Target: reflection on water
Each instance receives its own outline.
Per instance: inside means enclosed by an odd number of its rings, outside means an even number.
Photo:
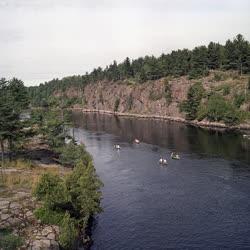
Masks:
[[[143,142],[167,148],[178,152],[193,153],[206,156],[216,156],[228,159],[235,159],[250,164],[250,140],[243,138],[239,132],[227,132],[198,128],[179,123],[161,120],[157,120],[126,118],[108,115],[94,114],[73,113],[73,117],[76,126],[92,131],[100,131],[116,135],[122,140],[130,142],[137,138]]]
[[[178,123],[157,120],[139,120],[106,115],[73,113],[76,139],[85,143],[88,151],[92,154],[97,172],[104,184],[102,205],[104,212],[98,215],[94,224],[92,237],[94,242],[91,250],[122,250],[141,249],[145,250],[186,249],[219,249],[226,248],[235,249],[250,248],[250,183],[249,142],[236,133],[225,133],[199,129]],[[178,151],[181,156],[181,160],[173,160],[169,157],[172,150]],[[163,167],[158,164],[160,156],[166,157],[169,163],[167,167]],[[122,148],[119,152],[113,148],[113,144],[120,144]],[[142,143],[138,145],[133,143],[134,138],[140,139]]]

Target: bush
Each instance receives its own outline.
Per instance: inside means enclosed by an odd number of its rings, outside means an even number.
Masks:
[[[165,98],[168,105],[170,104],[172,100],[172,96],[171,85],[167,82],[165,82]]]
[[[101,193],[100,189],[102,185],[95,171],[92,160],[89,160],[85,165],[83,160],[79,160],[71,173],[64,179],[62,179],[58,176],[52,174],[46,173],[42,176],[34,191],[34,193],[39,200],[43,202],[43,206],[35,211],[35,216],[40,219],[43,223],[60,225],[60,229],[59,242],[64,249],[74,249],[74,245],[77,234],[79,228],[84,229],[90,216],[95,214],[101,212],[100,199],[101,201]]]
[[[198,109],[202,98],[205,91],[201,83],[196,83],[190,87],[188,91],[187,98],[187,100],[182,103],[180,107],[181,111],[185,111],[187,114],[186,118],[190,120],[192,120],[196,118],[197,116]]]
[[[66,184],[67,190],[69,190],[70,197],[71,203],[72,201],[74,207],[80,212],[80,216],[82,219],[81,223],[85,223],[89,216],[97,213],[101,212],[100,202],[101,196],[100,187],[101,189],[102,184],[97,176],[94,168],[92,162],[90,162],[85,166],[82,162],[78,162],[72,173],[68,177],[67,175]]]
[[[75,223],[73,219],[71,218],[70,217],[69,213],[65,213],[65,214],[62,221],[60,229],[59,242],[63,249],[68,249],[66,250],[74,249],[76,248],[76,244],[77,232]]]
[[[197,114],[197,120],[200,121],[206,118],[207,114],[207,108],[203,103],[201,106],[200,104]]]
[[[133,105],[133,97],[131,92],[128,98],[128,110],[131,110]]]
[[[60,161],[62,165],[74,167],[77,163],[79,161],[83,161],[84,164],[86,164],[90,161],[92,161],[92,159],[89,153],[86,151],[84,146],[82,145],[76,145],[72,142],[64,146],[60,151],[59,161]]]
[[[149,94],[149,99],[153,101],[156,101],[161,99],[163,95],[162,94],[161,92],[157,92],[159,91],[157,90],[152,89]]]
[[[69,199],[68,197],[66,188],[64,183],[62,179],[57,175],[50,173],[46,173],[44,174],[43,174],[40,180],[34,190],[35,195],[39,200],[44,201],[46,206],[51,209],[55,209],[58,205],[62,206],[62,205],[67,203]]]
[[[120,104],[120,100],[118,97],[115,102],[114,108],[114,112],[117,112]]]
[[[234,97],[234,102],[233,102],[236,107],[239,108],[240,108],[240,107],[245,101],[245,97],[243,93],[239,94],[236,94]]]
[[[221,96],[217,94],[215,94],[210,97],[207,104],[207,112],[206,117],[207,115],[208,120],[213,121],[223,121],[227,124],[232,125],[238,123],[239,121],[238,113],[237,112],[233,106],[233,105],[225,101],[225,99]]]
[[[21,237],[14,235],[10,232],[6,230],[1,230],[0,233],[0,249],[7,250],[15,250],[21,246],[22,246],[23,242],[23,239]]]
[[[61,225],[62,221],[64,217],[64,212],[60,211],[54,211],[45,206],[42,207],[35,210],[34,214],[36,218],[41,220],[42,223],[47,224],[57,225]]]
[[[223,79],[223,75],[220,73],[216,72],[214,75],[214,80],[217,81],[221,81]]]
[[[225,96],[230,94],[230,86],[228,85],[224,85],[223,88],[223,95]]]

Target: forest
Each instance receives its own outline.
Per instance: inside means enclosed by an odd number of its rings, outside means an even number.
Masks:
[[[231,40],[229,38],[224,45],[214,42],[210,42],[207,47],[206,45],[198,46],[191,50],[187,49],[183,49],[175,50],[168,54],[163,54],[159,57],[151,56],[140,57],[132,61],[128,56],[124,61],[119,64],[115,61],[103,69],[100,67],[93,69],[93,71],[84,75],[78,75],[65,77],[61,79],[56,79],[40,84],[39,86],[29,87],[28,92],[34,106],[40,106],[57,90],[63,91],[70,87],[74,87],[83,90],[86,84],[93,83],[99,81],[109,81],[128,80],[139,84],[151,80],[156,80],[163,77],[172,76],[177,77],[187,75],[191,79],[195,79],[206,76],[209,72],[209,70],[234,70],[239,72],[239,74],[246,74],[250,73],[250,44],[240,33],[236,37]]]

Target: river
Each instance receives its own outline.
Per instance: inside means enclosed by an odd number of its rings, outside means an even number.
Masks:
[[[85,144],[88,151],[92,154],[97,172],[104,184],[102,206],[104,211],[97,216],[93,226],[92,235],[94,243],[91,250],[114,250],[147,249],[154,250],[170,248],[189,249],[197,248],[202,249],[214,249],[229,248],[233,249],[250,248],[250,140],[243,138],[241,133],[212,131],[193,127],[182,124],[160,120],[150,120],[120,117],[90,113],[73,113],[73,119],[75,126],[74,132],[77,139]],[[177,151],[181,155],[181,160],[170,160],[171,151]],[[164,167],[159,165],[158,161],[161,156],[168,158],[168,165]],[[120,152],[114,149],[113,144],[119,144],[121,148]],[[141,140],[140,144],[132,143],[135,138]]]

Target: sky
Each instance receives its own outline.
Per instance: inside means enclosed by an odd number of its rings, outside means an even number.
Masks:
[[[81,75],[99,66],[104,67],[115,60],[121,62],[127,57],[134,59],[140,56],[151,55],[158,56],[163,53],[168,53],[175,49],[192,48],[199,45],[206,45],[211,41],[223,43],[240,33],[250,42],[250,0],[122,0],[7,0],[0,0],[0,77],[10,78],[15,77],[22,79],[26,86],[36,85],[54,78],[60,78],[71,75]]]

